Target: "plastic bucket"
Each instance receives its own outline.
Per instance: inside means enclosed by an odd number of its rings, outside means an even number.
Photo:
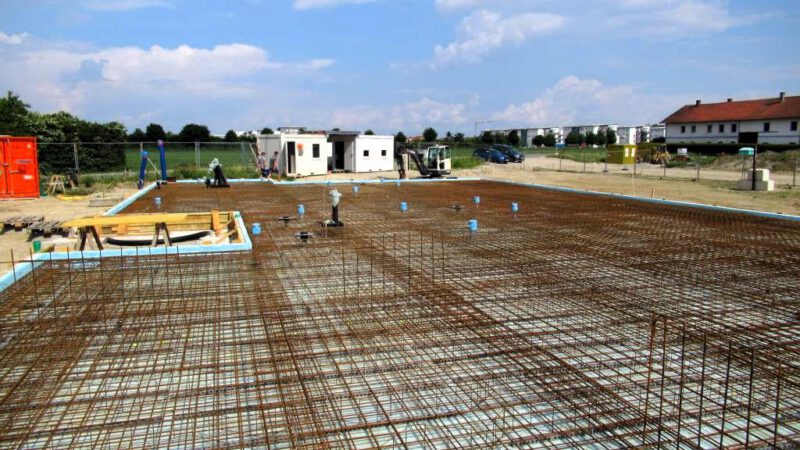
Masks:
[[[515,213],[518,212],[519,207],[518,204],[519,203],[513,202],[511,204],[511,211]]]
[[[467,224],[468,224],[468,227],[471,232],[477,232],[478,228],[478,223],[477,219],[470,219]]]
[[[303,204],[299,204],[297,207],[297,212],[299,216],[303,216],[305,211],[304,209],[304,205]]]
[[[358,193],[359,191],[359,186],[357,185],[353,185],[352,188],[352,192],[354,193]]]
[[[476,204],[480,204],[480,196],[474,196],[473,198],[473,202]]]
[[[261,234],[261,224],[259,223],[253,223],[252,226],[252,233],[255,235],[257,235]]]
[[[39,240],[34,240],[32,243],[32,248],[34,252],[39,252],[41,249],[42,242]]]
[[[403,212],[407,212],[408,208],[407,202],[401,202],[400,205],[400,210]]]

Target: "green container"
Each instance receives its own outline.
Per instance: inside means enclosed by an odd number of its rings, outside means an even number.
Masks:
[[[38,252],[41,250],[41,246],[42,242],[39,240],[34,240],[32,243],[32,247],[34,252]]]

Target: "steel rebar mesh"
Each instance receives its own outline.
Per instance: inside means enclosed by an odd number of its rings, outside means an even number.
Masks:
[[[0,446],[5,447],[398,447],[475,447],[513,446],[557,448],[683,447],[764,447],[797,444],[800,434],[797,338],[800,330],[800,227],[793,223],[738,214],[535,189],[490,182],[362,185],[358,194],[341,185],[343,229],[324,229],[315,224],[330,214],[326,186],[235,185],[228,191],[175,184],[147,195],[125,212],[151,212],[153,195],[162,197],[161,211],[240,210],[246,222],[263,224],[252,253],[150,256],[45,262],[0,295]],[[306,217],[285,223],[276,218],[294,214],[299,203],[305,204]],[[478,218],[480,231],[470,234],[465,221]],[[305,244],[296,236],[301,230],[315,233]],[[512,200],[522,205],[516,215],[509,210]],[[409,212],[400,212],[400,201],[409,202]]]

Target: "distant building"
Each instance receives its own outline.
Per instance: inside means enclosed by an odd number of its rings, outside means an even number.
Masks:
[[[737,101],[730,99],[723,103],[704,104],[698,99],[694,105],[686,105],[665,119],[667,143],[747,143],[756,142],[760,144],[796,144],[800,142],[800,131],[797,126],[800,119],[800,96],[787,97],[782,91],[777,98]]]

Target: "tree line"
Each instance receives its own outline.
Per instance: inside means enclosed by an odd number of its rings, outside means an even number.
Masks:
[[[475,145],[488,144],[506,144],[518,147],[521,143],[521,139],[517,130],[512,130],[506,133],[485,131],[478,137],[465,137],[463,133],[452,133],[448,131],[442,139],[438,139],[438,133],[434,128],[428,127],[422,133],[423,142],[435,142],[440,141],[444,142],[463,143]],[[604,132],[597,133],[589,132],[584,134],[572,131],[565,138],[565,145],[595,145],[599,146],[612,145],[617,142],[617,136],[615,130],[608,129]],[[544,135],[537,135],[532,140],[532,144],[537,147],[554,147],[557,142],[556,136],[551,133]],[[396,142],[407,142],[408,137],[401,131],[395,135]]]

